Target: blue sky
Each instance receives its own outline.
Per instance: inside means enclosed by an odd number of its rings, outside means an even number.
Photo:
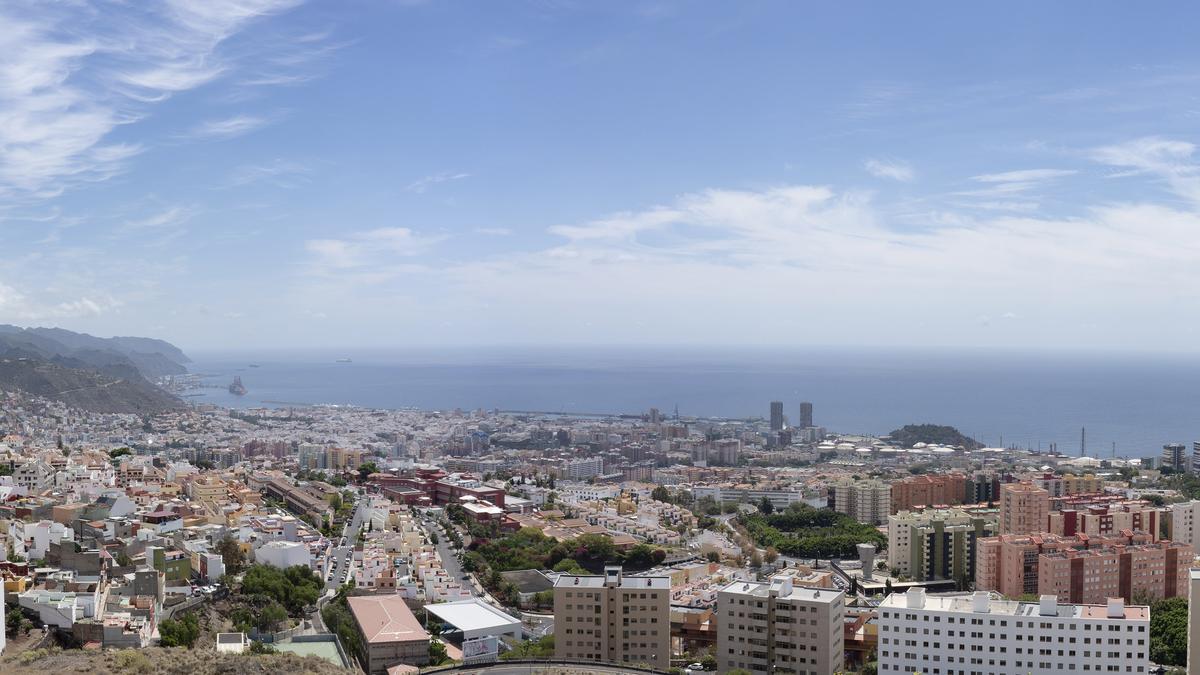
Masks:
[[[225,0],[151,3],[7,1],[0,10],[0,322],[163,337],[188,348],[547,344],[834,345],[1195,350],[1198,322],[1200,236],[1200,50],[1194,38],[1198,10],[1184,6],[1137,7],[1122,3],[845,3],[525,2]]]

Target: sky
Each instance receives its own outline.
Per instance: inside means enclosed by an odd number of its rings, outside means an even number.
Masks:
[[[537,345],[906,346],[1195,352],[1200,339],[1200,43],[1194,39],[1200,7],[1106,2],[884,3],[363,0],[50,1],[0,0],[0,322],[163,338],[188,349]]]

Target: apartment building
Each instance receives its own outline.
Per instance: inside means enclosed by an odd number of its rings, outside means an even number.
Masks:
[[[1200,543],[1200,499],[1169,505],[1169,518],[1167,518],[1168,538],[1174,541],[1188,544],[1195,551]]]
[[[1048,514],[1046,531],[1065,536],[1069,536],[1079,533],[1095,536],[1114,534],[1129,530],[1145,532],[1158,540],[1166,511],[1143,500],[1094,499],[1084,496],[1062,500],[1051,498],[1051,510]]]
[[[1112,599],[1103,604],[1060,604],[1054,595],[1042,596],[1038,603],[993,599],[987,592],[939,596],[926,594],[923,588],[914,588],[903,594],[892,593],[878,606],[878,672],[890,674],[959,675],[1026,675],[1030,673],[1147,673],[1149,668],[1149,607],[1125,605],[1122,599]]]
[[[1049,492],[1030,483],[1012,483],[1002,485],[1000,491],[1000,534],[1025,534],[1045,531],[1047,524],[1047,516],[1049,512]]]
[[[877,480],[841,482],[834,486],[834,508],[837,512],[845,514],[862,523],[876,525],[885,523],[891,511],[891,485]]]
[[[831,675],[842,671],[844,652],[844,594],[834,589],[795,586],[790,576],[776,576],[767,583],[736,581],[719,590],[717,602],[718,643],[716,655],[720,672],[743,668],[752,673],[783,673],[801,675]]]
[[[1136,595],[1158,598],[1174,597],[1183,593],[1186,586],[1186,572],[1191,560],[1190,547],[1184,544],[1165,541],[1154,542],[1146,532],[1096,537],[1081,535],[1066,537],[1045,533],[1033,535],[1006,535],[980,539],[976,548],[976,590],[994,590],[1011,597],[1027,594],[1053,594],[1068,602],[1084,602],[1116,596],[1130,599]]]
[[[692,488],[693,495],[697,499],[709,497],[720,503],[729,502],[757,504],[764,498],[771,502],[775,508],[780,509],[786,508],[791,504],[804,502],[804,496],[802,492],[796,489],[764,489],[754,488],[747,485],[723,486],[697,485]]]
[[[562,463],[562,477],[569,480],[584,480],[598,476],[604,472],[603,459],[600,457],[592,457],[569,460]]]
[[[888,517],[888,564],[894,573],[908,576],[919,581],[974,579],[977,540],[998,534],[996,513],[973,514],[959,509],[931,509],[917,512],[903,511]]]
[[[554,615],[555,657],[565,659],[574,659],[626,664],[645,664],[665,672],[670,666],[671,647],[670,624],[670,604],[671,582],[669,577],[638,577],[622,575],[620,567],[607,567],[603,576],[561,575],[554,584]]]
[[[901,511],[910,511],[919,507],[930,506],[949,506],[962,504],[967,492],[966,487],[969,479],[963,473],[946,473],[948,474],[914,475],[891,483],[891,513],[897,513]]]
[[[1169,542],[1158,542],[1154,544],[1123,546],[1100,549],[1066,549],[1039,555],[1038,576],[1038,593],[1043,594],[1055,594],[1061,601],[1091,604],[1101,602],[1110,597],[1162,599],[1183,595],[1187,590],[1188,569],[1192,559],[1191,547],[1185,544]]]
[[[1089,493],[1101,493],[1104,488],[1104,480],[1092,474],[1080,475],[1069,474],[1059,475],[1051,473],[1044,473],[1041,477],[1032,479],[1031,483],[1046,490],[1051,497],[1058,497]]]

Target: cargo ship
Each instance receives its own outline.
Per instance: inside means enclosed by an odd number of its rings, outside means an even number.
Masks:
[[[231,394],[238,396],[243,396],[248,392],[241,380],[240,376],[235,376],[233,382],[229,385],[228,390]]]

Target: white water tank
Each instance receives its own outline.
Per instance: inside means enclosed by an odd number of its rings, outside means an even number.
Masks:
[[[876,550],[874,545],[869,543],[861,543],[857,545],[857,550],[862,566],[862,577],[864,581],[871,581],[874,567],[874,558]]]

